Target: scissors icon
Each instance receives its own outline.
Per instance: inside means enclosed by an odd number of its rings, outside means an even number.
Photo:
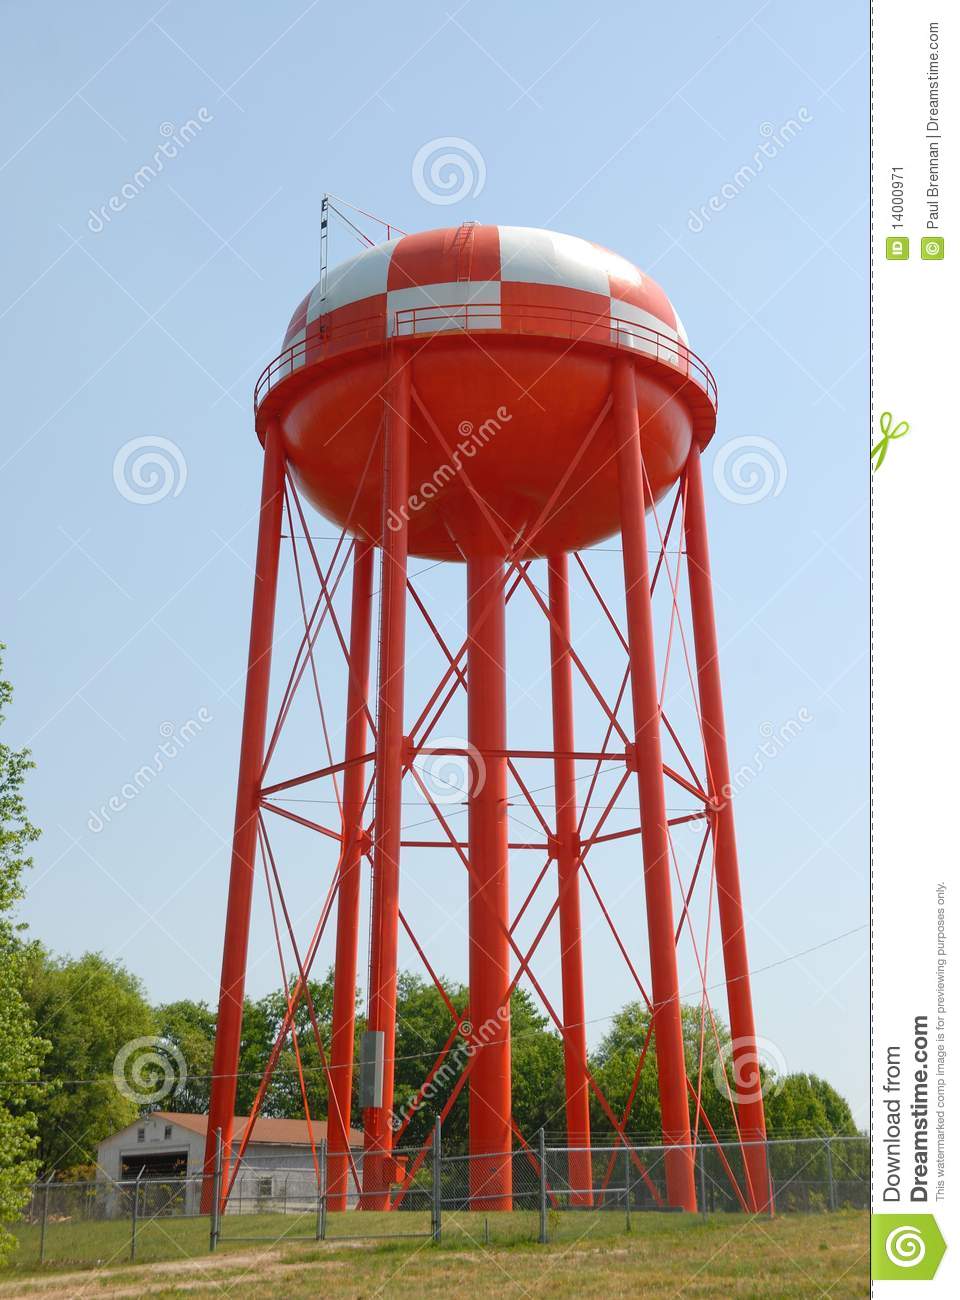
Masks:
[[[893,440],[902,437],[910,431],[909,423],[902,421],[893,426],[893,415],[889,412],[883,412],[880,417],[880,423],[881,439],[871,448],[871,461],[875,461],[873,466],[874,470],[878,469],[885,459],[889,444]]]

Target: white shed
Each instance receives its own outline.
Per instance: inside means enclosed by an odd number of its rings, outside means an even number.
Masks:
[[[317,1192],[314,1151],[327,1136],[327,1121],[265,1118],[256,1119],[240,1171],[234,1183],[228,1208],[231,1212],[269,1208],[279,1201],[285,1209],[315,1201]],[[178,1182],[197,1176],[202,1170],[208,1122],[207,1115],[159,1111],[144,1116],[100,1142],[98,1149],[98,1179],[107,1182],[129,1181],[141,1175],[144,1181]],[[358,1171],[362,1160],[363,1134],[351,1129],[351,1145]],[[236,1156],[247,1119],[238,1115],[234,1121],[233,1151]],[[355,1189],[347,1201],[352,1206],[356,1201]]]

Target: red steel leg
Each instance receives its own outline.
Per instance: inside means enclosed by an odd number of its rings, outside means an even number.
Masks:
[[[393,369],[385,401],[384,518],[381,541],[382,558],[375,813],[373,856],[373,885],[368,1030],[383,1032],[383,1092],[380,1106],[364,1109],[363,1209],[388,1210],[390,1185],[394,1180],[391,1119],[393,1103],[399,901],[399,871],[402,809],[401,799],[404,746],[403,716],[408,528],[409,425],[411,401],[411,372],[399,353],[390,361]]]
[[[714,825],[717,893],[733,1050],[732,1070],[738,1101],[738,1114],[741,1142],[760,1144],[744,1146],[749,1185],[748,1198],[752,1212],[769,1209],[769,1182],[765,1148],[766,1128],[756,1050],[756,1038],[740,883],[726,739],[704,499],[699,450],[695,445],[689,455],[684,483],[685,504],[684,523],[698,684],[710,792],[716,806]]]
[[[694,1212],[696,1199],[677,972],[671,880],[660,737],[660,723],[645,522],[645,498],[635,376],[631,359],[619,356],[614,365],[614,413],[618,454],[618,475],[629,652],[639,798],[659,1092],[664,1144],[684,1149],[668,1152],[665,1163],[668,1202]]]
[[[247,954],[255,865],[258,819],[267,716],[271,658],[284,495],[285,455],[278,425],[269,426],[265,438],[261,503],[236,805],[209,1116],[204,1162],[203,1212],[209,1212],[216,1155],[216,1130],[220,1130],[223,1146],[223,1187],[227,1186],[231,1155]]]
[[[570,653],[570,606],[567,556],[563,553],[548,560],[549,607],[552,618],[550,629],[554,760],[560,936],[563,1003],[567,1140],[569,1145],[568,1170],[572,1193],[569,1201],[576,1206],[593,1205],[590,1145],[589,1092],[582,1065],[587,1058],[584,997],[580,897],[578,876],[580,847],[577,826],[575,760],[567,756],[575,750],[572,673]]]
[[[337,909],[337,928],[331,1039],[332,1094],[328,1114],[329,1149],[328,1168],[328,1208],[333,1211],[346,1211],[348,1202],[350,1129],[354,1057],[357,957],[360,914],[360,866],[363,844],[363,806],[367,775],[366,764],[355,761],[368,750],[367,707],[369,684],[372,594],[373,546],[359,539],[353,543],[353,577],[344,759],[349,764],[344,775],[343,804],[343,836]]]
[[[508,928],[509,922],[507,789],[507,758],[489,753],[506,749],[505,633],[504,568],[501,557],[483,552],[467,555],[468,683],[468,740],[474,757],[468,802],[470,879],[469,918],[469,1010],[476,1055],[470,1079],[469,1128],[471,1209],[492,1211],[512,1209],[512,1162],[511,1092],[511,1055],[509,1006],[502,1008],[510,985]]]

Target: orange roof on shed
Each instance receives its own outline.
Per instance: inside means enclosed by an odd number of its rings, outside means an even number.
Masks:
[[[308,1128],[307,1120],[279,1118],[258,1117],[254,1124],[250,1142],[280,1145],[309,1145],[311,1127],[315,1144],[327,1137],[327,1121],[313,1120]],[[207,1132],[208,1116],[204,1114],[158,1111],[142,1118],[159,1118],[205,1136]],[[235,1141],[242,1133],[247,1122],[246,1116],[234,1116]],[[351,1144],[363,1145],[363,1133],[351,1128]]]

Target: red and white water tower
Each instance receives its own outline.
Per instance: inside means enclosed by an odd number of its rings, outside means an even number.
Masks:
[[[540,229],[470,224],[388,239],[329,271],[295,311],[280,353],[255,386],[256,429],[264,450],[260,524],[207,1155],[210,1170],[216,1129],[231,1153],[248,941],[259,860],[278,934],[286,924],[297,973],[287,1013],[239,1145],[242,1153],[285,1044],[325,937],[332,941],[335,979],[332,1031],[327,1043],[309,1007],[328,1086],[330,1208],[344,1208],[354,1189],[365,1208],[399,1205],[419,1163],[393,1157],[405,1125],[393,1119],[398,940],[402,926],[451,1010],[450,1036],[422,1091],[460,1040],[474,1048],[447,1105],[468,1087],[471,1197],[476,1208],[505,1209],[512,1204],[512,1151],[526,1143],[511,1114],[510,996],[521,980],[540,997],[563,1042],[571,1201],[593,1204],[602,1174],[591,1154],[590,1099],[595,1096],[616,1144],[627,1145],[631,1106],[650,1043],[641,1044],[627,1111],[615,1112],[589,1068],[584,986],[591,976],[591,947],[581,928],[581,895],[590,888],[651,1016],[664,1145],[662,1200],[692,1211],[697,1203],[693,1142],[709,1125],[682,1038],[677,946],[689,931],[708,1009],[705,950],[712,916],[718,918],[732,1044],[730,1105],[743,1156],[736,1183],[744,1209],[769,1205],[765,1136],[725,733],[700,461],[716,423],[717,389],[662,288],[629,261],[584,239]],[[454,1009],[404,908],[404,859],[415,845],[447,853],[461,872],[469,916],[468,1011]],[[310,771],[278,776],[270,766],[295,693],[312,677],[319,696],[335,665],[314,663],[316,633],[323,622],[336,633],[346,706],[342,722],[323,722],[328,761]],[[507,644],[505,605],[522,593],[548,626],[551,745],[530,746],[507,709],[507,665],[525,646]],[[299,943],[283,895],[283,863],[272,849],[267,824],[279,815],[321,835],[334,854],[328,892],[306,938]],[[303,599],[303,636],[275,711],[269,707],[278,570],[285,519],[299,583],[308,570],[320,586],[315,602]],[[570,611],[573,578],[595,595],[597,616],[610,622],[624,658],[623,686],[615,700],[600,688],[580,650]],[[410,558],[428,557],[465,569],[466,638],[452,646],[410,578]],[[614,917],[589,870],[590,854],[613,838],[642,877],[645,908]],[[414,700],[405,692],[408,617],[415,607],[434,633],[446,664],[430,697]],[[362,1116],[353,1106],[355,1012],[362,885],[367,871],[371,898]],[[418,759],[447,755],[468,767],[465,837],[419,775]],[[665,658],[685,655],[697,745],[683,744],[664,706]],[[284,793],[323,779],[337,782],[337,824],[324,826],[280,802]],[[620,535],[623,583],[613,599],[591,575],[591,547]],[[412,786],[436,816],[437,839],[411,841],[402,823],[403,792]],[[466,692],[466,733],[460,744],[430,745],[450,699]],[[302,498],[342,531],[329,564],[319,560]],[[548,933],[559,946],[561,997],[555,1006],[535,968]],[[703,842],[685,879],[671,841],[680,823],[700,827]],[[585,791],[583,772],[620,765],[615,793],[586,818],[597,776]],[[543,858],[519,907],[511,899],[511,863],[535,851]],[[603,734],[585,735],[574,721],[574,683],[595,701]],[[637,800],[639,824],[605,835],[609,813],[624,790]],[[545,909],[534,942],[521,947],[516,923],[535,903]],[[537,829],[514,842],[509,809],[516,796]],[[653,593],[660,584],[670,623],[656,643]],[[348,1147],[351,1128],[363,1126],[362,1174]],[[693,805],[682,817],[669,817],[667,790]],[[349,618],[338,615],[334,593],[352,586]],[[699,945],[693,922],[695,892],[703,892]],[[546,781],[554,798],[542,807],[535,797]]]

